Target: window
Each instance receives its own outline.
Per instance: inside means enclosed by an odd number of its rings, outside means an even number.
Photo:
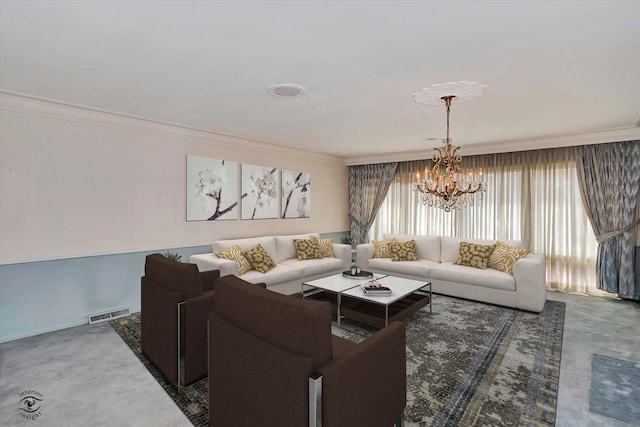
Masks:
[[[468,206],[459,211],[448,212],[423,205],[419,194],[412,189],[416,171],[423,170],[431,161],[400,162],[393,181],[371,229],[371,239],[381,240],[383,233],[390,233],[453,236],[502,240],[523,240],[534,252],[544,254],[547,260],[547,283],[552,288],[568,291],[599,293],[596,287],[595,261],[597,253],[597,243],[592,229],[583,207],[576,175],[573,148],[555,149],[465,157],[462,164],[467,168],[483,168],[487,189],[481,201],[477,195],[473,206]]]

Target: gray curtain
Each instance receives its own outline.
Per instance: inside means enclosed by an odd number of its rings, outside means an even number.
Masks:
[[[355,244],[365,243],[369,242],[369,230],[381,205],[385,198],[392,180],[395,174],[397,166],[397,162],[392,163],[373,164],[350,166],[348,170],[349,188],[349,211],[351,236]]]
[[[634,276],[635,245],[633,235],[634,228],[640,224],[637,207],[640,190],[640,141],[628,141],[616,143],[591,145],[576,147],[576,166],[581,195],[599,245],[596,268],[598,279],[598,288],[613,293],[617,293],[621,298],[632,299],[640,299],[640,285]]]

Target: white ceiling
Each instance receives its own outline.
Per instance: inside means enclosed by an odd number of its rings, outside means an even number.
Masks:
[[[445,107],[414,104],[412,93],[431,84],[465,80],[487,84],[485,96],[452,106],[451,133],[455,144],[473,148],[525,140],[637,127],[640,114],[640,1],[395,2],[347,1],[161,2],[0,1],[0,89],[276,144],[353,158],[430,150],[441,143],[424,140],[445,136]],[[309,92],[300,98],[282,99],[268,94],[264,88],[283,81],[305,85]]]

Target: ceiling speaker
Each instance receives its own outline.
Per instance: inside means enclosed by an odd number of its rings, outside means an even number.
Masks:
[[[289,83],[283,83],[279,84],[274,84],[268,87],[267,90],[269,93],[275,96],[288,98],[301,96],[307,92],[307,88],[299,84]]]

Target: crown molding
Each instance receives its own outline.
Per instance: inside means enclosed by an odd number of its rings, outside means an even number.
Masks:
[[[462,147],[464,156],[545,149],[561,147],[615,142],[635,140],[640,140],[640,127],[634,126],[627,127],[570,134],[539,137],[535,138],[507,140],[497,142],[466,145]],[[367,164],[428,159],[432,157],[433,150],[426,149],[418,151],[389,153],[366,156],[352,157],[345,159],[345,165],[350,166]]]
[[[184,140],[229,148],[274,154],[292,156],[329,162],[344,164],[344,158],[327,154],[287,147],[266,142],[228,135],[200,129],[191,128],[177,124],[154,120],[51,99],[0,89],[0,110],[5,111],[60,120],[159,136],[179,140]]]
[[[363,164],[418,160],[432,157],[429,149],[406,152],[396,152],[347,158],[282,146],[262,141],[233,136],[200,129],[191,128],[177,124],[153,120],[71,103],[0,89],[0,110],[23,114],[43,117],[159,136],[178,140],[209,144],[222,147],[273,154],[277,154],[342,164],[349,166]],[[562,135],[555,135],[524,139],[505,140],[497,142],[473,144],[463,146],[464,155],[474,155],[521,151],[632,140],[640,140],[640,126],[630,126],[626,127]]]

